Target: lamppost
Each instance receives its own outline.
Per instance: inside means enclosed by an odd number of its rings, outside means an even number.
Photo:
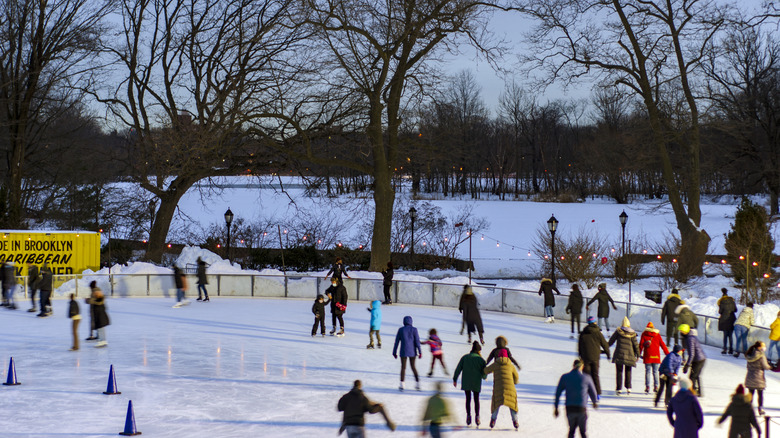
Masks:
[[[231,263],[230,251],[231,245],[231,224],[233,220],[234,216],[229,207],[224,215],[225,221],[227,228],[227,254],[229,263]]]
[[[555,273],[555,234],[559,221],[552,215],[550,219],[547,222],[549,231],[551,232],[551,250],[552,254],[551,275],[551,279],[554,285],[556,284]]]
[[[625,244],[625,233],[628,216],[624,209],[619,216],[619,220],[622,228],[621,249],[621,265],[622,269],[621,269],[624,279],[626,278],[628,273],[627,270],[628,268],[626,264],[625,253],[626,249]]]
[[[417,210],[412,206],[409,211],[409,215],[411,220],[411,245],[410,247],[413,267],[415,265],[414,240],[414,227],[415,221],[417,217]]]

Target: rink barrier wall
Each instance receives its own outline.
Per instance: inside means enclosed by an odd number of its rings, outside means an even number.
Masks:
[[[330,283],[325,277],[300,275],[216,274],[208,276],[208,289],[210,296],[288,298],[301,298],[314,299],[317,294],[322,294]],[[176,296],[172,274],[122,274],[100,275],[54,275],[54,299],[68,299],[70,292],[81,298],[90,294],[89,283],[94,280],[113,297],[163,297],[172,298]],[[473,284],[472,288],[479,301],[479,306],[481,310],[543,317],[543,297],[538,295],[538,290],[526,290],[487,285]],[[457,308],[464,284],[399,280],[394,282],[391,291],[393,301],[398,303]],[[614,301],[619,310],[610,309],[609,329],[616,328],[627,315],[634,329],[641,334],[648,322],[652,322],[666,341],[666,327],[660,323],[661,307],[642,304]],[[365,301],[384,300],[382,279],[361,279],[345,278],[344,283],[350,300]],[[699,321],[698,334],[701,341],[708,345],[721,348],[723,344],[722,333],[718,331],[718,316],[697,314]],[[565,312],[568,294],[555,295],[554,317],[570,327],[569,316]],[[768,327],[752,326],[749,332],[748,341],[749,345],[758,340],[767,342],[769,331]],[[27,277],[18,277],[20,287],[16,294],[28,297]],[[596,316],[596,303],[581,315],[582,327],[586,324],[588,316]],[[197,282],[191,276],[188,283],[187,296],[197,295]]]

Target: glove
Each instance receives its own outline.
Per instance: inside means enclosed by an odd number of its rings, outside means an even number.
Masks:
[[[598,409],[598,405],[597,403],[593,403],[593,409]]]
[[[422,354],[421,352],[418,356],[419,359],[422,359]]]
[[[397,354],[393,354],[394,359],[398,359],[398,358]]]
[[[616,310],[617,310],[616,304],[615,306],[613,303],[613,309]]]
[[[569,308],[566,308],[565,311],[566,314],[569,314],[570,312]]]
[[[555,408],[554,409],[554,410],[553,414],[556,419],[559,415],[559,411],[557,407]]]
[[[689,366],[687,365],[685,365],[683,369],[683,373],[686,374],[687,374],[689,370]]]
[[[456,387],[457,387],[457,381],[453,381],[453,386]]]

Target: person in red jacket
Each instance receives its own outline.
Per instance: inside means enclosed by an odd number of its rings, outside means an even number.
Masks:
[[[669,355],[669,351],[660,334],[659,330],[655,329],[652,322],[648,322],[645,330],[642,334],[639,344],[640,354],[642,356],[646,371],[645,380],[645,392],[649,394],[651,376],[652,374],[654,384],[653,388],[654,392],[658,392],[659,382],[659,369],[661,361],[660,350],[663,349],[665,355]]]

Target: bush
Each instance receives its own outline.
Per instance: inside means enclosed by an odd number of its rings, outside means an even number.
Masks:
[[[606,241],[596,232],[590,232],[583,226],[574,236],[556,235],[555,250],[556,248],[555,261],[556,269],[569,283],[584,283],[587,288],[595,287],[609,266],[601,263],[601,255],[607,251]],[[540,226],[537,230],[537,235],[533,245],[533,251],[539,254],[550,256],[544,259],[542,277],[550,272],[552,260],[550,252],[551,244],[551,236],[545,224]]]

